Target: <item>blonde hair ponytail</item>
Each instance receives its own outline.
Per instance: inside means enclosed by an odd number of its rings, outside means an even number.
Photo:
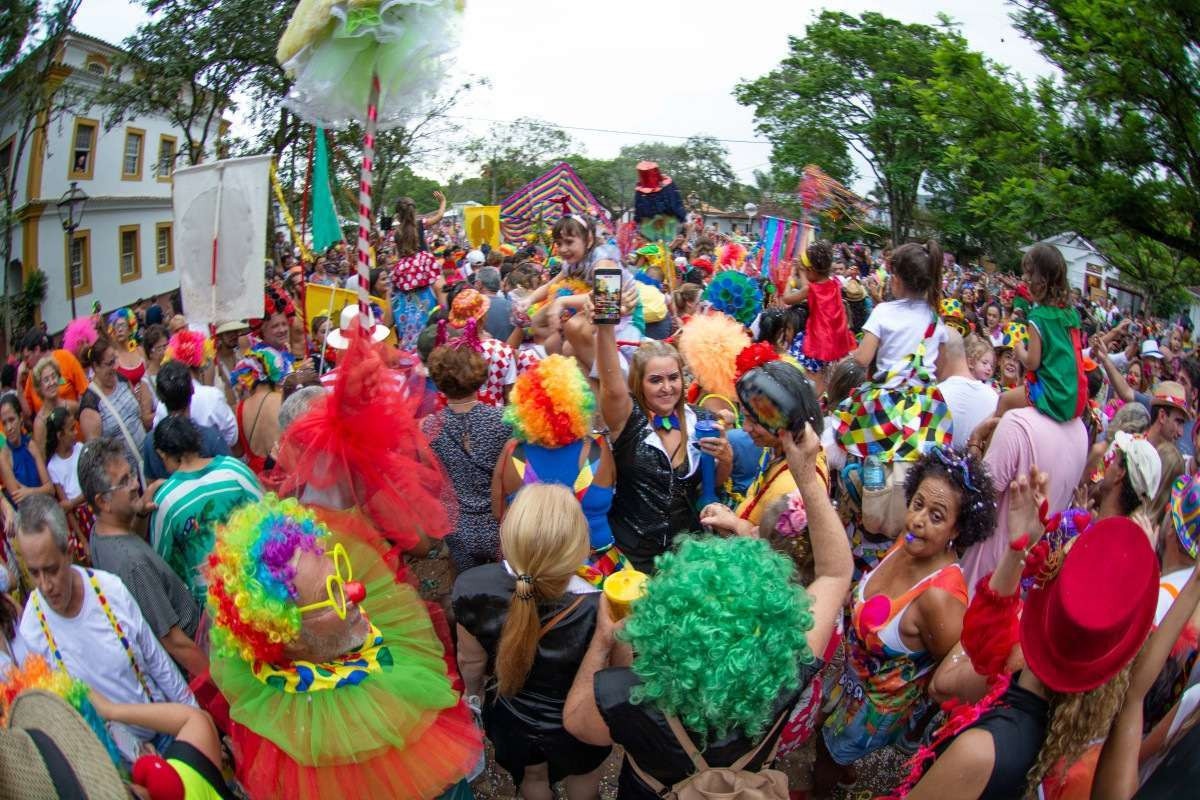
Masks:
[[[589,549],[588,525],[578,500],[570,490],[558,484],[539,484],[528,485],[519,492],[501,524],[501,547],[506,560],[518,578],[500,637],[495,668],[500,696],[511,697],[518,693],[523,686],[534,661],[540,636],[540,605],[564,595],[570,578],[583,563]]]

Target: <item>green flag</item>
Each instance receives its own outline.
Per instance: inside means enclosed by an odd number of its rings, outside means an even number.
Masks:
[[[318,127],[316,131],[316,142],[313,169],[311,206],[312,210],[311,227],[314,252],[320,253],[336,242],[342,241],[343,237],[335,209],[330,186],[329,159],[324,129]]]

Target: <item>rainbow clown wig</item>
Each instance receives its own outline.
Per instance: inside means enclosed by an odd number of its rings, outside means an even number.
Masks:
[[[750,338],[742,324],[722,313],[696,314],[682,329],[677,344],[679,350],[703,391],[723,396],[732,400],[735,396],[736,361],[740,352],[751,344]]]
[[[523,442],[550,448],[557,448],[579,440],[591,431],[595,406],[595,398],[586,379],[574,358],[555,354],[547,357],[521,374],[512,388],[508,406],[504,414],[504,421],[512,426],[514,438]]]
[[[121,753],[109,735],[106,724],[92,704],[90,698],[90,688],[84,682],[74,679],[64,669],[52,669],[43,656],[31,653],[20,667],[10,666],[0,677],[0,723],[5,723],[11,706],[20,694],[29,690],[43,690],[58,696],[79,713],[104,747],[113,763],[120,771],[124,769]]]
[[[127,325],[129,331],[128,346],[130,350],[136,349],[138,338],[138,323],[137,318],[133,311],[127,307],[123,307],[111,313],[107,319],[107,331],[110,339],[114,341],[117,340],[113,333],[113,329],[118,321],[124,321]]]
[[[213,652],[224,657],[237,656],[248,662],[259,660],[274,664],[287,663],[283,648],[300,637],[301,615],[298,609],[293,558],[303,551],[323,555],[330,531],[294,498],[282,499],[268,493],[261,501],[241,507],[219,528],[206,570],[208,581],[208,610],[213,622],[211,637]]]
[[[185,329],[173,335],[170,339],[163,357],[163,363],[170,361],[180,361],[190,368],[199,369],[212,362],[215,357],[215,348],[211,339],[196,331]]]
[[[231,382],[241,390],[247,392],[252,390],[261,383],[268,383],[273,386],[279,386],[290,371],[294,358],[290,353],[284,353],[260,342],[246,351],[236,364],[230,374]]]
[[[692,731],[715,731],[718,738],[739,727],[752,737],[760,736],[772,718],[774,706],[781,691],[798,687],[799,664],[812,662],[805,634],[814,625],[808,596],[796,579],[793,563],[764,540],[743,538],[684,537],[679,547],[656,558],[657,573],[648,581],[645,595],[632,604],[632,612],[618,637],[632,644],[634,655],[632,669],[642,682],[631,693],[633,703],[651,705],[665,714],[675,714]]]

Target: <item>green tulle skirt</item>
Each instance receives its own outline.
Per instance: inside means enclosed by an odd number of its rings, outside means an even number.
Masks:
[[[435,797],[468,773],[477,761],[481,746],[480,735],[448,672],[444,649],[423,603],[411,585],[398,583],[374,548],[348,537],[341,537],[357,576],[368,588],[362,609],[381,633],[389,656],[361,682],[318,691],[290,692],[256,678],[249,664],[234,656],[213,656],[212,677],[230,703],[239,778],[252,797]],[[336,533],[356,526],[338,526],[338,515],[323,513],[324,520]]]

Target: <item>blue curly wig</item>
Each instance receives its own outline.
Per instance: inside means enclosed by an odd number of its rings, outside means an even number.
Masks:
[[[651,704],[660,711],[677,716],[691,731],[723,737],[736,727],[753,737],[762,733],[771,719],[781,691],[797,688],[799,665],[813,661],[805,635],[813,624],[809,598],[796,579],[792,562],[774,551],[766,541],[744,538],[686,537],[675,552],[665,553],[656,560],[658,571],[648,583],[645,595],[637,601],[620,637],[631,645],[635,654],[632,669],[642,682],[632,691],[632,702]]]

